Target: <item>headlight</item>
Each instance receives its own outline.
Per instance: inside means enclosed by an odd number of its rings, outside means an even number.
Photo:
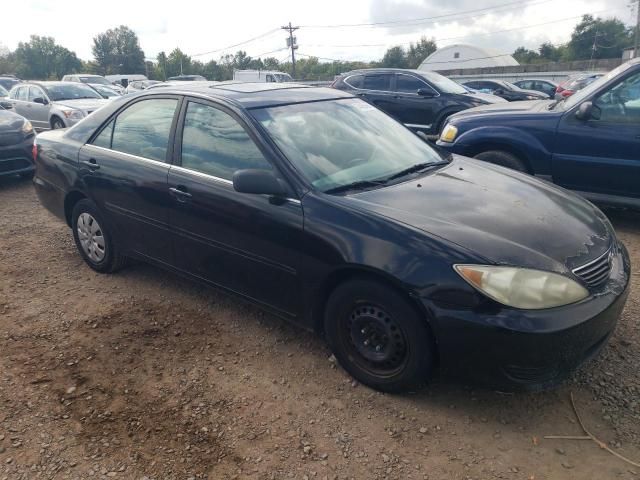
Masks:
[[[455,265],[454,269],[471,285],[489,297],[502,304],[521,309],[540,309],[556,307],[577,302],[587,297],[589,293],[585,288],[573,280],[555,273],[530,269],[511,267],[475,265]]]
[[[539,100],[539,97],[531,95],[530,95],[525,98],[528,100]]]
[[[444,142],[452,143],[455,139],[457,135],[458,131],[457,127],[451,124],[447,124],[443,130],[440,136],[440,140]]]
[[[65,116],[67,118],[77,120],[77,119],[81,119],[85,116],[84,115],[82,111],[73,109],[74,110],[62,110],[62,112]]]
[[[27,120],[26,119],[21,128],[21,132],[27,135],[33,132],[33,127],[30,121]]]

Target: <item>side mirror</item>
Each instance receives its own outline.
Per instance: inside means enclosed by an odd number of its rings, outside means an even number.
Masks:
[[[593,109],[593,105],[591,101],[586,101],[581,104],[578,109],[575,113],[576,118],[583,121],[586,121],[592,118]]]
[[[48,102],[45,98],[41,97],[37,97],[33,99],[33,102],[39,104],[43,105],[47,105],[48,103]]]
[[[423,97],[427,98],[431,98],[435,97],[435,94],[433,90],[425,88],[422,88],[417,91],[417,94]]]
[[[235,172],[233,176],[233,186],[236,191],[241,193],[256,194],[264,194],[278,197],[282,197],[286,195],[286,189],[274,174],[270,170],[248,169],[243,169]]]
[[[13,105],[11,102],[7,101],[0,101],[0,108],[7,109],[13,109]]]

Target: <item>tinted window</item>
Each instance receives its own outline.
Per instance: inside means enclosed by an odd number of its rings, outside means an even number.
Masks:
[[[230,180],[236,170],[249,168],[258,169],[271,169],[272,167],[240,124],[232,117],[223,111],[206,105],[190,102],[186,113],[182,140],[181,161],[182,167],[194,170],[217,177]]]
[[[534,87],[534,82],[530,81],[523,81],[515,83],[515,85],[523,89],[533,89]]]
[[[387,74],[375,74],[371,75],[365,75],[363,88],[368,90],[387,91],[391,90],[391,75]]]
[[[112,120],[93,141],[92,144],[101,147],[111,149],[111,144],[113,128],[115,121],[116,120]]]
[[[352,75],[354,76],[349,76],[345,81],[347,84],[355,88],[359,88],[359,89],[363,88],[364,80],[364,75]]]
[[[636,73],[617,84],[597,98],[594,103],[594,107],[593,118],[604,122],[633,124],[640,125],[640,73]]]
[[[422,88],[429,88],[426,83],[412,76],[399,74],[396,78],[396,90],[400,92],[413,93],[417,93],[418,90]]]
[[[78,99],[101,99],[102,97],[96,92],[88,86],[78,83],[56,83],[54,84],[48,84],[44,87],[47,92],[49,98],[53,101],[58,101]]]
[[[469,88],[476,89],[480,88],[480,82],[473,81],[471,82],[466,82],[464,85],[468,86]]]
[[[153,99],[138,102],[129,107],[117,116],[113,132],[112,149],[117,151],[131,154],[154,160],[165,161],[172,123],[177,103],[176,99]]]

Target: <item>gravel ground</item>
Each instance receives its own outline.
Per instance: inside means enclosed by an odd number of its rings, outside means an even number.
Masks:
[[[640,463],[640,327],[640,287],[637,266],[640,262],[640,213],[607,211],[631,254],[635,275],[628,304],[610,344],[568,384],[548,393],[507,395],[439,380],[420,394],[392,396],[378,393],[357,384],[335,364],[322,340],[240,302],[147,265],[137,264],[115,275],[99,275],[85,266],[76,252],[69,229],[40,207],[29,182],[0,178],[0,479],[84,479],[88,478],[159,479],[285,478],[308,479],[640,479],[640,469],[616,458],[589,441],[544,439],[544,435],[582,435],[568,397],[572,391],[586,427],[619,453]]]

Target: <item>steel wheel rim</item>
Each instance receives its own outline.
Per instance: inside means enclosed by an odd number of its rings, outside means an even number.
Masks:
[[[103,232],[101,227],[95,218],[91,214],[84,212],[78,217],[77,226],[77,234],[82,248],[87,257],[93,262],[98,263],[104,259],[106,254],[106,245]]]
[[[398,374],[405,368],[409,355],[409,346],[404,333],[397,321],[383,309],[371,304],[362,304],[353,308],[343,328],[343,340],[351,359],[362,369],[368,373],[380,377],[391,377]]]

